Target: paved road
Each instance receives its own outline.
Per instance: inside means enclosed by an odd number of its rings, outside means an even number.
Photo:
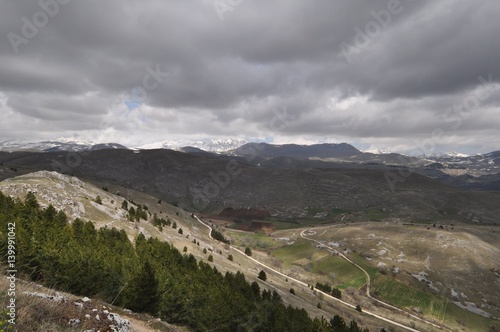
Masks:
[[[237,252],[261,266],[272,272],[295,282],[305,287],[310,287],[307,284],[299,280],[289,276],[281,272],[276,270],[269,266],[261,262],[250,256],[248,256],[242,251],[237,248],[230,246],[232,250]],[[363,313],[379,319],[397,326],[409,331],[416,332],[420,332],[420,331],[376,314],[369,311],[363,310]],[[355,310],[355,306],[351,304],[336,298],[327,293],[321,291],[317,289],[315,290],[321,293],[326,297],[341,304],[349,307]],[[195,217],[198,221],[209,229],[209,236],[212,240],[211,232],[212,228],[201,220],[196,216]],[[358,266],[360,268],[367,274],[368,281],[370,276],[362,268]],[[428,322],[424,321],[424,322],[440,328],[440,327]],[[309,240],[315,241],[316,240],[305,238]],[[356,264],[351,261],[348,259],[351,263]],[[303,237],[302,232],[301,235]],[[400,310],[402,309],[396,308]]]

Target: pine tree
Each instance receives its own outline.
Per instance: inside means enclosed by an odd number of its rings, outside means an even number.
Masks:
[[[125,302],[125,306],[130,309],[137,312],[146,312],[155,315],[158,311],[159,299],[158,284],[153,267],[147,260],[142,266],[140,272],[135,274],[129,282],[124,291]]]
[[[335,315],[330,321],[330,326],[331,324],[332,331],[345,331],[347,330],[347,326],[343,318],[338,315]]]

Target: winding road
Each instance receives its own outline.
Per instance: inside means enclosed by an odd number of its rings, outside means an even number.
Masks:
[[[300,234],[301,237],[307,240],[312,241],[318,244],[322,247],[330,250],[336,253],[336,254],[355,266],[363,272],[366,276],[366,293],[367,297],[376,302],[384,306],[385,306],[409,316],[419,321],[437,328],[443,330],[443,327],[421,318],[408,312],[387,303],[379,300],[371,296],[370,292],[371,280],[370,276],[366,270],[343,254],[337,250],[317,240],[308,237],[303,234],[309,230],[303,230]]]
[[[244,252],[233,246],[230,246],[231,250],[235,251],[244,256],[248,259],[276,274],[289,279],[293,281],[302,286],[309,288],[309,285],[299,280],[289,276],[261,262],[250,256],[247,256]],[[421,331],[402,324],[392,320],[369,311],[363,310],[362,313],[366,314],[404,329],[408,331],[417,332],[421,332]],[[367,296],[374,300],[389,306],[402,312],[405,314],[409,314],[407,312],[400,309],[384,303],[371,297],[369,293],[369,287],[370,279],[368,273],[358,265],[346,257],[341,255],[350,262],[355,265],[359,268],[364,271],[367,276]],[[350,308],[355,309],[356,307],[351,304],[336,298],[327,293],[321,291],[315,288],[316,292],[322,293],[326,297],[341,304]],[[203,225],[209,229],[209,235],[210,239],[213,239],[211,235],[212,229],[210,226],[201,220],[195,215],[194,217]],[[413,317],[427,324],[429,324],[437,328],[442,329],[441,327],[434,324],[421,319],[419,317],[411,315]],[[304,231],[302,231],[300,235],[305,239],[319,243],[321,242],[308,238],[303,235]]]

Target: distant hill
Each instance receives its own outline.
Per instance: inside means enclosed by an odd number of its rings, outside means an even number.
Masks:
[[[43,152],[66,151],[78,152],[79,151],[97,150],[108,149],[129,149],[125,146],[117,143],[105,143],[93,144],[84,142],[68,141],[52,141],[30,142],[10,140],[0,142],[0,151],[38,151]]]
[[[203,150],[199,148],[188,146],[184,147],[178,148],[178,151],[191,154],[202,156],[211,156],[215,155],[215,153]]]
[[[294,218],[302,216],[308,208],[313,207],[326,211],[333,209],[344,209],[357,212],[372,207],[389,211],[387,217],[427,220],[437,217],[445,217],[440,211],[447,209],[457,212],[446,217],[479,222],[497,222],[500,211],[497,193],[465,191],[426,177],[409,168],[385,166],[322,168],[273,168],[247,164],[242,157],[216,156],[202,156],[161,149],[137,151],[114,149],[78,152],[78,158],[68,158],[68,152],[55,152],[33,153],[28,152],[0,153],[0,179],[38,170],[54,170],[98,182],[104,185],[118,185],[148,193],[164,201],[175,203],[185,208],[210,212],[219,211],[226,207],[239,208],[253,208],[269,210],[272,215],[282,218]],[[443,174],[439,170],[428,171]]]
[[[239,156],[257,156],[266,158],[283,157],[288,157],[297,159],[318,158],[330,158],[352,156],[363,154],[363,153],[351,145],[346,143],[342,143],[338,144],[330,143],[307,145],[288,144],[280,145],[276,145],[264,143],[249,143],[228,152],[228,154]]]

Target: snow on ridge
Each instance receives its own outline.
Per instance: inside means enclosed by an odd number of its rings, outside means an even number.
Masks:
[[[241,139],[230,139],[212,139],[189,141],[177,140],[179,141],[165,141],[148,143],[141,146],[137,147],[137,149],[167,149],[178,150],[183,147],[188,147],[186,146],[197,148],[206,151],[219,153],[234,149],[248,143],[248,141]]]

